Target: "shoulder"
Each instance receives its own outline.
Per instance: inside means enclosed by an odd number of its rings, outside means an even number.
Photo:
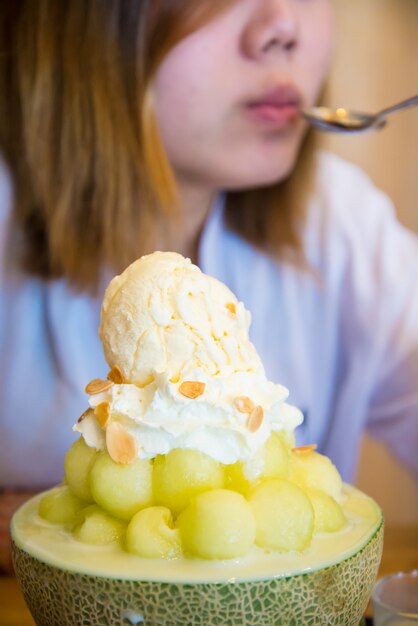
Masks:
[[[417,301],[416,279],[418,275],[418,237],[399,222],[392,201],[375,186],[368,176],[359,168],[333,155],[321,154],[318,163],[317,183],[308,220],[306,234],[306,247],[309,260],[327,284],[332,284],[339,296],[368,314],[366,320],[374,319],[380,315],[388,327],[412,298]],[[380,303],[381,307],[379,314],[376,305]]]
[[[378,188],[361,168],[330,153],[322,152],[318,155],[315,185],[307,220],[306,237],[307,248],[314,257],[329,252],[350,263],[357,259],[363,262],[381,257],[384,251],[397,248],[399,254],[403,245],[409,250],[416,249],[418,239],[398,222],[394,206],[389,197]]]
[[[315,191],[314,195],[318,208],[322,213],[324,218],[331,219],[342,228],[349,228],[354,226],[356,231],[364,233],[375,226],[377,222],[384,220],[395,215],[393,204],[387,195],[375,185],[369,176],[358,166],[328,152],[320,152],[318,156]]]
[[[317,169],[318,180],[322,182],[327,181],[331,177],[337,182],[343,185],[344,187],[349,188],[352,182],[357,182],[364,188],[374,187],[370,178],[361,167],[341,157],[334,153],[324,150],[318,150],[317,159],[318,171]]]

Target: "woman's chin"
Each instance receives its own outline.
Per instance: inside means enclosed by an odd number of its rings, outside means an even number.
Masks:
[[[256,151],[249,153],[247,158],[241,156],[240,168],[236,167],[235,171],[230,173],[229,179],[223,187],[224,189],[233,190],[243,190],[276,185],[287,179],[291,174],[295,166],[298,153],[296,145],[293,149],[281,150],[266,150],[261,153]],[[228,173],[226,167],[224,172]]]
[[[253,168],[239,176],[231,177],[231,180],[221,187],[228,191],[241,191],[277,185],[284,181],[291,175],[294,165],[294,161],[285,164],[281,163],[279,168],[276,163],[274,168],[270,162],[264,167],[260,167],[260,163],[255,164]]]

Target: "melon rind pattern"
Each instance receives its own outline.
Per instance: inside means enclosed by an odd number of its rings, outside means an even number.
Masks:
[[[13,549],[14,566],[30,610],[38,626],[127,626],[134,624],[151,626],[358,626],[369,599],[379,566],[383,544],[383,522],[366,545],[353,556],[335,565],[305,574],[253,582],[181,584],[113,579],[77,573],[59,569],[34,558],[14,544]]]

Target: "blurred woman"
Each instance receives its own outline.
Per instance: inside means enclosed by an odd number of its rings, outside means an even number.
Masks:
[[[318,101],[332,58],[334,29],[331,0],[198,0],[126,0],[19,1],[4,6],[0,13],[0,337],[0,485],[6,490],[40,489],[61,479],[63,456],[72,439],[71,426],[86,406],[85,383],[107,371],[97,334],[102,293],[110,277],[142,254],[158,249],[172,249],[191,257],[204,271],[223,280],[252,311],[252,337],[271,379],[289,387],[291,402],[302,409],[305,417],[298,443],[314,443],[335,462],[346,481],[353,476],[360,436],[365,427],[390,444],[394,452],[417,473],[418,353],[418,246],[416,238],[397,223],[390,201],[358,169],[329,154],[320,153],[299,112]],[[7,513],[9,494],[3,493],[3,511]]]

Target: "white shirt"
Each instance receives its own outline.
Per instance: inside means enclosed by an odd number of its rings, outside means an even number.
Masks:
[[[315,194],[311,201],[305,233],[306,254],[314,272],[308,273],[270,258],[224,227],[221,200],[214,207],[202,236],[198,260],[202,270],[224,281],[253,314],[250,335],[264,363],[269,379],[289,387],[289,401],[303,410],[306,422],[297,431],[297,443],[314,443],[336,463],[345,480],[353,479],[360,436],[365,427],[392,447],[393,451],[418,475],[418,239],[397,222],[389,199],[374,187],[361,170],[329,154],[320,158]],[[47,282],[25,276],[7,266],[8,228],[12,199],[10,181],[3,167],[0,178],[0,486],[41,487],[61,480],[64,453],[75,437],[71,427],[87,406],[84,388],[89,379],[105,376],[108,370],[97,334],[101,298],[73,292],[63,280]]]

